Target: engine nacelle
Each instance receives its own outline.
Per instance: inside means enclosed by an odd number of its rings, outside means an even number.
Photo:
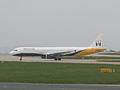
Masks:
[[[52,59],[56,57],[49,55],[48,55],[42,55],[41,58],[44,59]]]

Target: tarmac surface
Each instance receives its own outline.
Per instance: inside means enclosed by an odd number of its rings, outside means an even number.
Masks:
[[[97,84],[99,85],[95,84],[40,84],[26,83],[0,83],[0,90],[120,90],[120,85],[101,85]]]
[[[41,57],[23,57],[23,60],[21,61],[26,62],[51,62],[64,63],[83,63],[88,64],[86,63],[93,64],[116,64],[120,65],[120,62],[98,62],[98,60],[96,59],[92,60],[94,59],[89,60],[91,59],[88,60],[84,59],[62,59],[61,61],[57,61],[50,59],[41,59]],[[0,61],[20,61],[19,58],[20,57],[13,56],[6,54],[0,54]],[[120,61],[119,59],[116,60],[119,60]],[[112,56],[113,56],[113,55],[112,54]],[[120,56],[119,55],[119,57],[120,57]],[[111,59],[110,58],[110,60],[111,60]]]

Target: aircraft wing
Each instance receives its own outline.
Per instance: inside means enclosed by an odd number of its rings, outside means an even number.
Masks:
[[[64,51],[52,52],[46,53],[45,55],[58,56],[64,56],[77,53],[79,51],[74,50],[70,50],[68,51]]]

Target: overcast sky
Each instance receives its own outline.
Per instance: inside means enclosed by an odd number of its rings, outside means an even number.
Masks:
[[[18,46],[89,46],[96,38],[99,34],[103,34],[104,46],[111,49],[120,50],[120,0],[0,0],[0,47],[13,47],[11,48]]]

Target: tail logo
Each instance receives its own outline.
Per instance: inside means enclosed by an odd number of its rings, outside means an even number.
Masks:
[[[101,41],[97,41],[99,42],[96,42],[96,46],[102,46],[102,42]]]

